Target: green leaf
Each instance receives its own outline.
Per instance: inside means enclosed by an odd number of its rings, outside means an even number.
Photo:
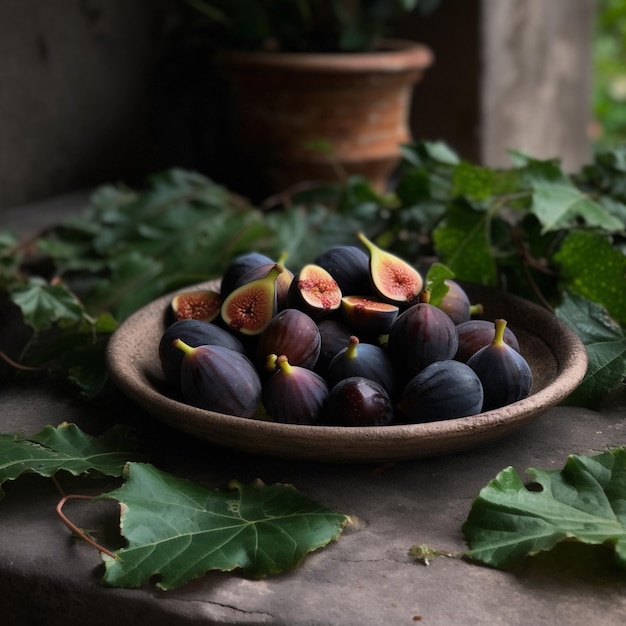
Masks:
[[[560,268],[560,277],[566,289],[603,305],[611,316],[621,325],[626,325],[626,255],[613,247],[608,235],[593,231],[577,230],[567,234],[553,258]]]
[[[41,331],[51,328],[54,323],[60,323],[65,325],[80,322],[83,314],[83,308],[74,295],[63,284],[51,285],[41,278],[33,277],[26,286],[15,289],[12,293],[12,301],[20,307],[25,321],[37,331]]]
[[[612,215],[601,205],[570,183],[559,183],[543,182],[535,184],[532,205],[532,210],[543,225],[542,233],[553,230],[574,227],[581,218],[588,226],[602,228],[608,231],[621,231],[625,225],[617,218]]]
[[[606,311],[601,305],[592,302],[583,297],[565,293],[562,302],[555,310],[556,315],[575,331],[586,347],[589,362],[586,374],[582,382],[568,399],[568,403],[593,408],[597,408],[608,393],[623,386],[626,375],[626,337],[621,329],[608,315]]]
[[[13,480],[25,473],[35,473],[45,477],[50,477],[62,470],[77,475],[94,471],[110,476],[120,476],[126,463],[131,459],[138,457],[136,442],[130,438],[127,427],[115,426],[102,436],[94,438],[81,431],[75,424],[64,423],[56,427],[48,426],[34,436],[26,437],[10,434],[0,434],[0,486],[7,480]],[[0,499],[5,494],[0,489]]]
[[[526,556],[550,550],[559,542],[574,540],[593,545],[609,545],[615,548],[614,559],[618,566],[626,569],[626,448],[620,448],[591,457],[571,455],[562,470],[526,470],[541,490],[526,488],[512,466],[501,472],[482,490],[473,504],[463,530],[469,549],[464,556],[497,568],[507,568]]]
[[[428,270],[425,281],[425,287],[430,293],[429,303],[438,307],[450,288],[444,283],[448,279],[453,279],[455,276],[454,272],[441,263],[436,262],[431,264]]]
[[[496,269],[490,246],[489,233],[489,218],[486,212],[475,210],[464,204],[454,204],[449,207],[445,217],[442,222],[433,232],[433,239],[438,256],[443,263],[450,268],[459,279],[486,285],[494,285],[496,281]]]
[[[121,530],[129,545],[116,552],[116,559],[103,555],[106,569],[103,582],[110,586],[139,587],[147,583],[153,576],[160,575],[159,587],[166,589],[177,587],[212,570],[230,571],[239,568],[248,576],[258,578],[295,568],[308,553],[324,546],[338,537],[347,521],[346,517],[314,503],[289,485],[236,484],[229,490],[210,490],[197,484],[174,477],[147,464],[129,463],[125,471],[126,481],[122,487],[100,497],[117,499],[122,507]]]
[[[494,170],[476,165],[466,162],[462,162],[454,169],[453,184],[453,195],[462,195],[474,200],[486,200],[493,195],[496,174]]]

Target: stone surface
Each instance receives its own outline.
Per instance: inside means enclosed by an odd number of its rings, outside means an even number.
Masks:
[[[30,475],[5,485],[6,495],[0,506],[0,584],[3,590],[0,609],[11,625],[32,624],[173,624],[408,624],[417,621],[432,625],[479,624],[527,625],[596,623],[599,614],[605,626],[624,623],[626,576],[609,568],[601,551],[592,553],[591,567],[555,567],[548,558],[534,559],[513,572],[498,571],[453,558],[437,557],[426,567],[407,554],[412,545],[423,544],[456,556],[465,549],[461,527],[479,490],[502,469],[511,465],[521,474],[529,467],[560,469],[569,453],[594,454],[625,442],[624,399],[601,412],[559,406],[515,435],[496,443],[456,455],[384,466],[295,463],[239,454],[197,442],[164,427],[123,399],[108,407],[90,407],[64,389],[25,385],[4,389],[0,398],[0,431],[34,433],[47,424],[74,422],[95,435],[115,420],[135,425],[156,467],[218,488],[231,479],[247,482],[260,477],[265,483],[288,482],[318,502],[352,516],[353,522],[336,543],[309,556],[297,570],[258,581],[247,580],[236,573],[211,573],[179,589],[163,592],[152,586],[137,590],[108,589],[99,584],[104,570],[96,550],[72,537],[53,511],[60,497],[51,481]],[[64,510],[79,526],[93,529],[105,542],[114,540],[118,513],[115,503],[87,504],[69,501]],[[98,494],[116,486],[116,480],[92,480],[61,475],[58,480],[66,493]]]

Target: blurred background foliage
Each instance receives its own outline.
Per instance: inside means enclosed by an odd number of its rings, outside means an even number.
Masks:
[[[596,150],[604,150],[626,142],[626,0],[596,0],[597,6],[595,33],[593,47],[593,64],[594,70],[592,100],[593,111],[595,120],[590,130],[591,139]]]

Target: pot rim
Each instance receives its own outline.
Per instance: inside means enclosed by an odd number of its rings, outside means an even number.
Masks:
[[[366,73],[374,71],[389,73],[411,72],[428,68],[434,61],[434,55],[431,49],[423,43],[401,39],[383,39],[379,50],[371,52],[303,53],[263,52],[265,51],[238,51],[230,50],[222,51],[217,55],[221,63],[231,68],[244,67],[272,68],[286,71],[340,73]]]

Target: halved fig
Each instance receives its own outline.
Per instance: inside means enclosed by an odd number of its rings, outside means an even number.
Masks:
[[[287,308],[288,302],[288,294],[291,283],[293,279],[293,274],[280,260],[275,263],[271,262],[254,267],[243,274],[236,283],[235,288],[237,288],[252,281],[265,276],[274,265],[280,265],[283,270],[277,278],[276,283],[277,309],[279,311]]]
[[[223,298],[233,291],[238,281],[246,272],[255,267],[265,264],[272,263],[272,259],[268,256],[262,253],[255,251],[252,251],[239,254],[232,259],[225,268],[221,281],[220,290]]]
[[[219,315],[222,303],[222,298],[220,293],[212,290],[197,290],[193,291],[187,291],[174,295],[170,303],[170,307],[174,321],[189,319],[210,322],[214,321]]]
[[[423,287],[423,279],[419,271],[403,259],[384,250],[368,239],[363,233],[359,232],[357,237],[369,251],[369,262],[370,278],[375,294],[384,301],[401,306],[410,304],[416,301]]]
[[[276,313],[277,307],[277,301],[276,282],[278,277],[283,271],[283,267],[275,263],[265,276],[249,282],[238,287],[224,299],[221,309],[221,315],[223,320],[229,328],[236,332],[246,335],[258,335],[265,329]]]
[[[301,310],[317,321],[329,316],[340,308],[342,295],[340,288],[329,272],[315,264],[311,263],[304,266],[292,282],[289,292],[289,306]]]
[[[367,336],[376,336],[387,333],[398,315],[400,309],[397,305],[377,300],[364,296],[342,296],[341,309],[342,318],[349,327],[358,334],[363,334]]]

